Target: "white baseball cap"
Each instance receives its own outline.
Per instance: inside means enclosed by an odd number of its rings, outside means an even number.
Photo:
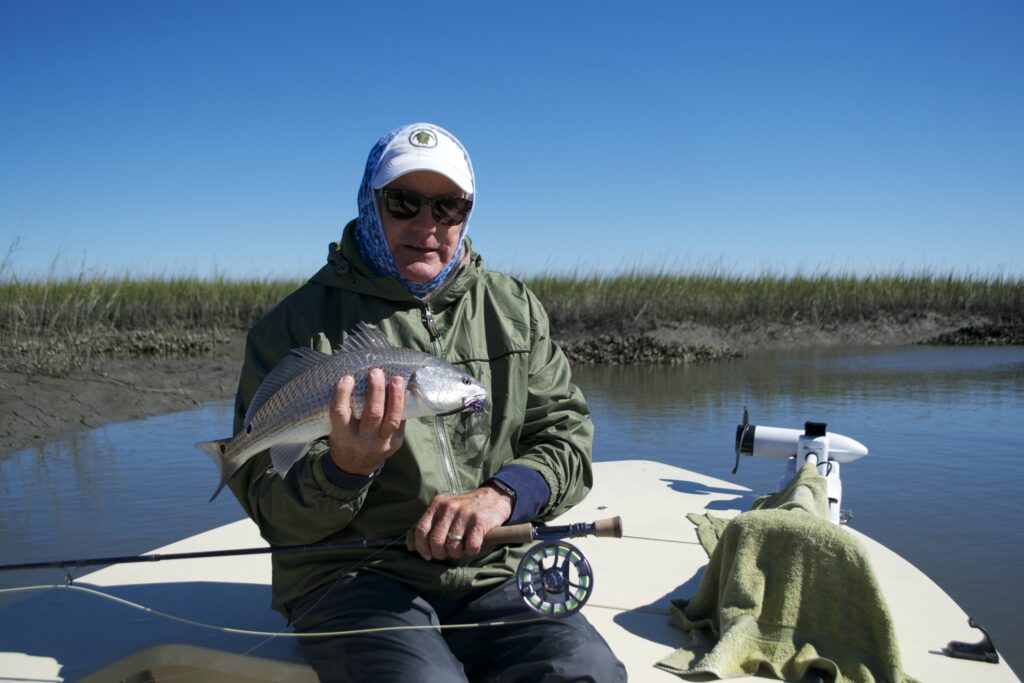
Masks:
[[[371,188],[380,189],[399,177],[414,171],[432,171],[449,178],[469,196],[474,195],[474,177],[468,154],[457,139],[441,127],[427,123],[418,123],[400,127],[385,149],[371,180]]]

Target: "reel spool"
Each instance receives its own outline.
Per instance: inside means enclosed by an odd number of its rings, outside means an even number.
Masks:
[[[587,559],[578,548],[564,541],[547,541],[535,544],[522,559],[516,571],[517,586],[527,605],[531,610],[545,617],[564,618],[579,611],[590,597],[593,587],[593,571]]]

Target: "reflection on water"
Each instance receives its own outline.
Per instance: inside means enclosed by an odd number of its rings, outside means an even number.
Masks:
[[[245,516],[233,496],[227,495],[206,503],[218,480],[216,466],[192,445],[196,441],[228,434],[233,410],[228,401],[193,411],[171,414],[77,433],[38,448],[22,451],[0,459],[0,494],[5,502],[0,511],[0,560],[2,564],[140,553]],[[63,573],[57,570],[38,572],[0,572],[0,587],[62,581]]]
[[[957,393],[966,391],[990,397],[994,401],[1005,395],[1019,395],[1024,385],[1021,363],[1024,352],[1016,347],[984,348],[914,347],[891,351],[872,349],[850,352],[826,351],[762,355],[736,361],[704,365],[665,368],[635,367],[579,367],[574,375],[578,383],[592,393],[615,396],[620,405],[646,412],[684,408],[688,411],[709,410],[716,413],[738,398],[753,405],[774,406],[781,401],[805,404],[844,405],[877,400],[940,402]]]
[[[755,424],[800,428],[805,420],[827,421],[830,430],[853,437],[869,447],[871,455],[843,468],[844,506],[854,511],[853,525],[907,558],[931,576],[989,631],[1011,664],[1024,661],[1024,647],[1017,636],[1024,590],[1015,579],[1024,561],[1024,464],[1016,431],[1024,410],[1024,348],[917,348],[778,353],[703,366],[668,368],[578,368],[574,376],[587,396],[596,424],[595,460],[639,458],[663,461],[765,491],[779,480],[781,463],[743,458],[738,475],[731,475],[735,428],[746,405]],[[197,410],[93,430],[0,460],[0,563],[139,553],[243,516],[231,494],[206,503],[218,480],[216,466],[192,446],[194,442],[228,435],[232,408],[226,401]],[[0,574],[0,587],[61,580],[63,574],[55,572]]]

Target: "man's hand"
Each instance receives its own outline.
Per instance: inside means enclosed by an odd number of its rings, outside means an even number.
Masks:
[[[457,496],[436,495],[415,527],[415,543],[417,552],[425,559],[458,559],[466,555],[471,556],[480,553],[485,533],[504,524],[512,514],[512,499],[488,485]]]
[[[380,368],[374,368],[369,373],[365,399],[361,418],[357,419],[352,415],[352,397],[355,381],[352,376],[342,377],[335,386],[330,407],[331,432],[328,438],[331,458],[338,467],[347,473],[366,476],[373,473],[381,464],[398,450],[404,439],[404,423],[402,419],[405,395],[405,379],[397,376],[386,383],[385,374]]]

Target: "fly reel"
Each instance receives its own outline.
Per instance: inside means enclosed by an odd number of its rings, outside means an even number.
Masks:
[[[522,559],[516,571],[517,586],[527,605],[531,610],[545,617],[563,618],[578,612],[590,597],[593,587],[593,571],[587,559],[579,549],[567,542],[559,540],[541,542],[532,547]]]

